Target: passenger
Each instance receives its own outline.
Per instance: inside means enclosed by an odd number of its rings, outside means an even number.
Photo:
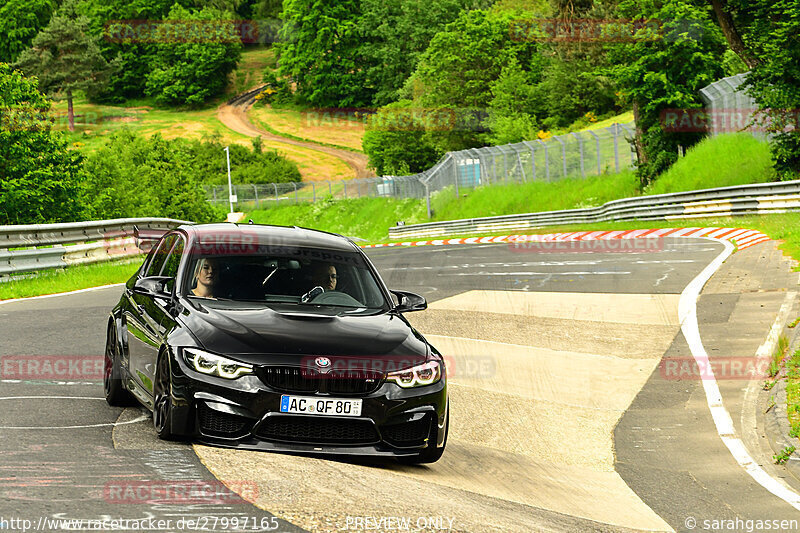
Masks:
[[[219,281],[220,266],[218,260],[211,258],[203,258],[199,260],[195,269],[195,288],[192,289],[192,294],[200,297],[211,298],[215,298],[214,289]]]

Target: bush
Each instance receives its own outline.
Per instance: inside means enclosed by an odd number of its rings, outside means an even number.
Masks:
[[[149,139],[137,136],[125,130],[112,136],[104,146],[87,158],[86,167],[89,178],[86,183],[85,194],[87,214],[94,219],[137,217],[166,217],[203,222],[209,222],[220,218],[220,213],[207,202],[201,178],[192,162],[189,142],[165,140],[158,134]]]
[[[86,167],[88,177],[84,197],[88,216],[95,219],[161,216],[203,222],[218,220],[224,217],[221,211],[207,202],[204,185],[227,183],[226,162],[223,147],[218,140],[205,141],[177,139],[168,141],[157,135],[150,138],[139,137],[124,129],[111,137],[103,147],[88,157]],[[231,147],[232,179],[237,182],[256,183],[275,181],[299,181],[300,175],[295,165],[273,151],[257,152],[235,144]]]
[[[443,154],[434,148],[425,134],[424,116],[422,116],[413,109],[413,102],[405,99],[379,109],[377,113],[369,119],[362,143],[364,151],[369,156],[369,165],[380,175],[405,175],[420,172],[431,167]]]

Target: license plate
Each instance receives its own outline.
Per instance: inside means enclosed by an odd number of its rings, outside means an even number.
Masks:
[[[282,395],[281,400],[280,412],[285,413],[296,413],[316,415],[343,416],[360,416],[362,407],[362,399],[316,398]]]

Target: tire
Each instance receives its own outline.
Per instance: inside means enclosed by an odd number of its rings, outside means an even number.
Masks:
[[[399,462],[403,464],[427,464],[434,463],[440,459],[444,452],[446,446],[447,438],[449,431],[449,406],[448,406],[446,415],[445,436],[442,447],[438,447],[434,444],[426,448],[418,454],[411,456],[402,457],[398,458]]]
[[[159,357],[155,376],[154,391],[153,416],[154,428],[159,438],[163,440],[177,440],[177,436],[172,431],[173,410],[171,392],[171,385],[168,354],[162,352]]]
[[[109,324],[107,332],[107,339],[104,358],[103,382],[105,398],[109,405],[119,407],[136,405],[137,402],[130,392],[126,389],[122,377],[122,371],[119,354],[119,345],[117,341],[116,330],[114,324]]]

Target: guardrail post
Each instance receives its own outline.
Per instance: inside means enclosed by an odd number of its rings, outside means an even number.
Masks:
[[[316,195],[315,186],[314,182],[311,182],[312,188],[312,194],[313,198],[312,199],[312,203],[315,203],[316,201]]]
[[[295,204],[296,206],[299,202],[298,197],[298,191],[297,187],[296,182],[292,182],[293,186],[294,186],[295,198]]]
[[[344,190],[344,198],[347,199],[347,181],[345,180],[343,180]]]
[[[614,126],[614,130],[613,134],[614,138],[614,146],[615,168],[615,173],[619,173],[620,170],[619,159],[618,134],[619,126],[616,122],[613,126]]]
[[[257,189],[257,185],[253,185],[255,201],[255,206],[257,210],[259,207],[259,201]]]
[[[275,203],[276,207],[279,203],[279,200],[277,184],[275,183],[273,183],[273,184],[275,191]]]
[[[333,196],[332,193],[332,182],[330,181],[328,181],[329,189],[329,193],[332,197]]]

